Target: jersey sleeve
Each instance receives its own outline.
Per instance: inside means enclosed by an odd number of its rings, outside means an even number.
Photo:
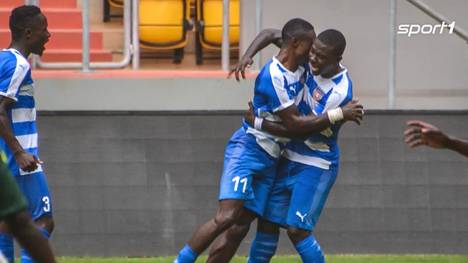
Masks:
[[[3,64],[0,70],[0,96],[7,97],[16,101],[18,100],[19,89],[26,75],[29,70],[29,64],[24,63],[20,63],[17,59],[12,59],[7,62]]]

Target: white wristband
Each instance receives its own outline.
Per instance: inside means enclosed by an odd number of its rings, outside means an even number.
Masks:
[[[255,117],[254,122],[254,128],[258,130],[261,130],[262,128],[262,124],[264,120],[265,119],[261,118]]]
[[[339,121],[343,120],[344,116],[343,117],[343,112],[341,108],[338,108],[334,109],[327,111],[327,114],[331,124],[334,124]]]

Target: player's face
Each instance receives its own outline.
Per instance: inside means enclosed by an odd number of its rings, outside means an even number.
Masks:
[[[35,21],[27,33],[27,41],[32,53],[39,55],[42,55],[45,49],[45,45],[49,40],[50,36],[51,36],[47,28],[48,26],[47,20],[45,16],[41,14],[35,17]]]
[[[325,76],[329,76],[331,72],[332,72],[336,69],[336,65],[339,63],[340,59],[335,53],[333,47],[328,46],[324,44],[317,38],[315,42],[314,42],[310,51],[310,57],[309,59],[312,73],[317,76],[320,75]]]
[[[307,63],[307,61],[309,57],[309,51],[311,50],[312,44],[315,40],[316,36],[315,32],[312,30],[304,36],[304,37],[297,41],[296,52],[296,57],[299,59],[298,64],[302,65],[303,64]]]

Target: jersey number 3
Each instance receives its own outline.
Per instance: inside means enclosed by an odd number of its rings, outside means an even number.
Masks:
[[[50,200],[48,196],[44,196],[42,199],[43,203],[44,201],[44,206],[43,208],[44,212],[50,212],[51,208],[50,204]]]

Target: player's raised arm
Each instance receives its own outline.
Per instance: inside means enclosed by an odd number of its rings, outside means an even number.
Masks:
[[[342,107],[330,110],[325,114],[318,116],[312,114],[307,116],[299,116],[296,106],[289,107],[277,113],[283,121],[282,123],[265,120],[254,116],[251,103],[249,103],[250,110],[245,116],[245,120],[251,125],[258,129],[264,130],[274,135],[283,137],[296,138],[303,138],[322,131],[334,124],[341,121],[354,121],[359,125],[362,120],[363,114],[363,106],[356,100],[354,100]]]
[[[413,148],[421,145],[425,145],[434,148],[444,149],[449,149],[457,152],[467,157],[468,157],[468,141],[459,139],[446,134],[438,128],[428,123],[416,120],[407,122],[408,128],[404,133],[405,141],[409,146]]]
[[[281,30],[275,29],[265,29],[260,32],[249,46],[245,53],[237,64],[229,73],[228,77],[234,74],[237,81],[241,80],[239,74],[245,79],[245,70],[252,65],[253,61],[253,57],[261,50],[271,44],[274,44],[279,47],[282,45],[282,41]]]

